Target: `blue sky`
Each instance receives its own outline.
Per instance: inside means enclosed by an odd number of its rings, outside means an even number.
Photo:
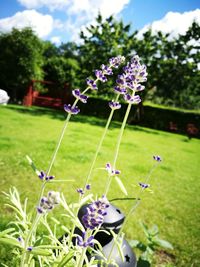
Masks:
[[[195,18],[200,24],[200,2],[196,0],[112,0],[0,0],[0,31],[5,32],[10,31],[12,27],[21,28],[25,26],[32,26],[39,37],[50,40],[58,44],[64,42],[73,40],[78,41],[78,38],[80,30],[85,28],[86,25],[93,23],[99,10],[105,18],[112,14],[118,19],[122,19],[126,23],[131,23],[132,27],[132,30],[138,30],[145,31],[151,24],[152,30],[161,30],[164,32],[171,32],[175,36],[179,33],[184,33]]]

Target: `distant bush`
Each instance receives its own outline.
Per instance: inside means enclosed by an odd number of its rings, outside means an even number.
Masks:
[[[135,107],[133,107],[131,112],[129,116],[128,123],[130,124],[134,124],[155,129],[174,132],[184,134],[188,134],[187,130],[190,123],[199,130],[200,130],[200,113],[196,112],[187,111],[180,109],[171,109],[167,107],[163,107],[147,105]],[[109,113],[108,101],[103,99],[98,98],[89,98],[90,105],[82,105],[81,108],[82,114],[96,116],[100,118],[107,118]],[[122,121],[126,108],[127,104],[123,103],[121,109],[114,113],[114,120],[118,121]],[[192,136],[200,138],[200,131],[198,131]]]

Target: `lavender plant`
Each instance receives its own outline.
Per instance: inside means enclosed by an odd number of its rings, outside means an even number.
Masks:
[[[136,266],[136,258],[130,247],[125,239],[124,230],[128,220],[140,203],[141,195],[144,191],[149,190],[149,182],[151,174],[155,168],[161,161],[161,157],[157,155],[153,157],[155,163],[144,181],[138,183],[139,192],[128,215],[126,216],[108,200],[108,194],[111,187],[113,179],[115,179],[123,193],[127,196],[127,191],[125,186],[119,176],[121,171],[117,169],[117,163],[120,146],[127,121],[132,105],[136,105],[142,101],[138,93],[145,89],[143,84],[147,79],[147,75],[146,66],[140,63],[140,58],[136,55],[125,65],[125,58],[122,56],[112,57],[107,65],[103,64],[99,70],[95,70],[95,79],[88,77],[86,81],[87,86],[85,90],[75,89],[71,92],[75,98],[74,104],[64,104],[64,111],[68,113],[57,144],[48,167],[46,171],[39,171],[28,155],[27,158],[29,163],[42,183],[38,198],[38,202],[30,212],[27,211],[27,199],[21,204],[20,196],[16,188],[12,188],[5,195],[9,202],[8,206],[12,208],[16,214],[15,221],[11,222],[12,228],[11,227],[0,233],[0,242],[3,243],[13,245],[16,261],[16,266],[24,267],[29,266],[53,266],[57,267],[68,266],[77,266],[75,267],[90,266]],[[76,203],[69,204],[62,193],[51,190],[45,194],[47,182],[52,185],[55,178],[51,172],[54,163],[65,133],[68,128],[71,116],[79,114],[80,110],[77,105],[79,101],[86,104],[88,99],[87,92],[90,90],[98,90],[98,82],[105,83],[115,70],[123,64],[122,73],[118,75],[114,89],[115,99],[111,100],[108,104],[110,108],[110,113],[106,124],[87,175],[82,187],[76,189],[79,197]],[[110,158],[103,168],[107,174],[107,180],[104,192],[99,196],[95,196],[91,191],[91,187],[90,182],[96,161],[107,133],[115,111],[121,108],[121,100],[127,102],[127,109],[116,141],[116,145],[112,161]],[[51,211],[59,205],[63,208],[63,212],[62,216],[67,217],[70,227],[63,225],[58,218],[51,217]],[[42,224],[49,234],[41,237],[38,230],[38,226]],[[61,228],[63,232],[63,237],[57,236]],[[50,221],[54,223],[52,228]],[[57,179],[57,182],[64,182]]]

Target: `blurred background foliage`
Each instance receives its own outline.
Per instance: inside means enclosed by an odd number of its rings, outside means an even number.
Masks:
[[[10,96],[12,101],[18,101],[23,99],[31,79],[40,79],[49,80],[56,83],[54,87],[55,93],[65,89],[70,90],[77,87],[85,88],[85,77],[94,76],[94,70],[107,63],[109,58],[121,54],[128,58],[136,53],[142,58],[143,62],[147,65],[149,74],[147,85],[147,89],[143,93],[143,99],[150,101],[156,104],[161,104],[189,109],[200,109],[200,70],[199,66],[200,54],[200,26],[194,21],[186,33],[177,37],[172,39],[169,34],[164,34],[160,32],[153,34],[150,29],[141,36],[137,31],[131,33],[131,24],[124,25],[123,21],[117,21],[112,15],[104,21],[99,13],[94,25],[88,26],[84,32],[80,32],[80,43],[69,42],[56,46],[50,42],[39,39],[31,28],[25,28],[21,30],[14,29],[9,33],[0,33],[0,88],[6,90]],[[94,93],[103,98],[110,97],[113,92],[112,87],[114,82],[109,82],[106,87],[100,86],[98,91]]]

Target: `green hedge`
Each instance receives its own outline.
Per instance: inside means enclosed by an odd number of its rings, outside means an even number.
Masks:
[[[198,129],[198,133],[193,134],[192,136],[200,138],[200,113],[197,113],[189,111],[185,111],[177,109],[173,109],[162,107],[156,107],[148,105],[141,105],[139,106],[133,106],[128,119],[128,123],[134,125],[138,125],[155,129],[175,132],[183,134],[188,134],[187,129],[188,124],[192,124]],[[80,106],[81,110],[81,114],[96,116],[97,117],[107,119],[110,113],[110,109],[106,100],[97,98],[89,98],[87,106],[83,104]],[[126,110],[127,104],[122,104],[122,108],[114,113],[114,120],[118,121],[122,121]],[[177,129],[171,129],[169,124],[173,124]]]

